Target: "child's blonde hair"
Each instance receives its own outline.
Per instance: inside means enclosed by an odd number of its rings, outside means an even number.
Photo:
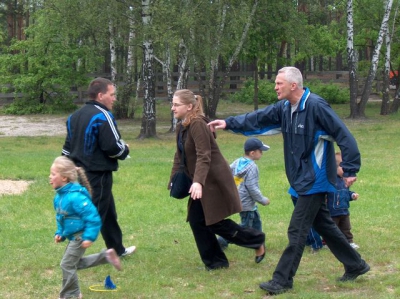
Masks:
[[[85,187],[88,191],[91,196],[92,194],[92,189],[85,173],[84,169],[80,168],[82,167],[77,167],[72,160],[65,156],[59,156],[54,160],[53,164],[54,166],[58,171],[61,176],[67,178],[68,182],[78,182]]]

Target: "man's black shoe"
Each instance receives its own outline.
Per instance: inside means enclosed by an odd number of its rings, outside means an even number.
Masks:
[[[273,280],[271,280],[267,282],[260,283],[259,287],[264,290],[268,292],[271,295],[275,295],[284,293],[292,289],[292,287],[287,286],[283,286]]]
[[[338,281],[343,282],[350,281],[354,281],[357,277],[366,273],[370,270],[370,267],[365,261],[364,264],[361,268],[356,271],[350,272],[345,272],[343,276],[337,279]]]

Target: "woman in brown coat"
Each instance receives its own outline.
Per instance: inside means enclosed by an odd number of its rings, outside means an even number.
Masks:
[[[178,169],[183,145],[185,154],[185,167],[193,182],[189,191],[188,213],[187,218],[189,222],[202,260],[207,270],[229,267],[229,263],[216,238],[216,234],[226,239],[231,243],[244,247],[256,249],[256,255],[255,260],[258,264],[265,256],[265,234],[254,229],[242,227],[230,219],[224,219],[241,211],[241,202],[228,163],[222,155],[215,140],[215,136],[207,126],[208,120],[204,116],[202,98],[189,90],[183,89],[175,92],[171,109],[174,113],[174,117],[180,121],[177,125],[177,149],[171,174],[171,178]]]

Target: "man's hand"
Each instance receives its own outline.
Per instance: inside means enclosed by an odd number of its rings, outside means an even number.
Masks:
[[[218,129],[225,129],[226,127],[226,122],[223,120],[215,120],[208,123],[208,125],[210,128],[211,132],[215,132]]]
[[[345,183],[346,187],[348,187],[349,188],[355,181],[356,183],[357,177],[344,177],[343,179]]]

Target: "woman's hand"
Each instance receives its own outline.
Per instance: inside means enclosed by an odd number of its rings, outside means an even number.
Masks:
[[[202,185],[200,183],[194,182],[191,186],[191,187],[189,191],[190,195],[193,200],[201,199],[202,197]]]
[[[61,236],[59,235],[55,235],[54,239],[55,243],[59,243],[63,241]]]

